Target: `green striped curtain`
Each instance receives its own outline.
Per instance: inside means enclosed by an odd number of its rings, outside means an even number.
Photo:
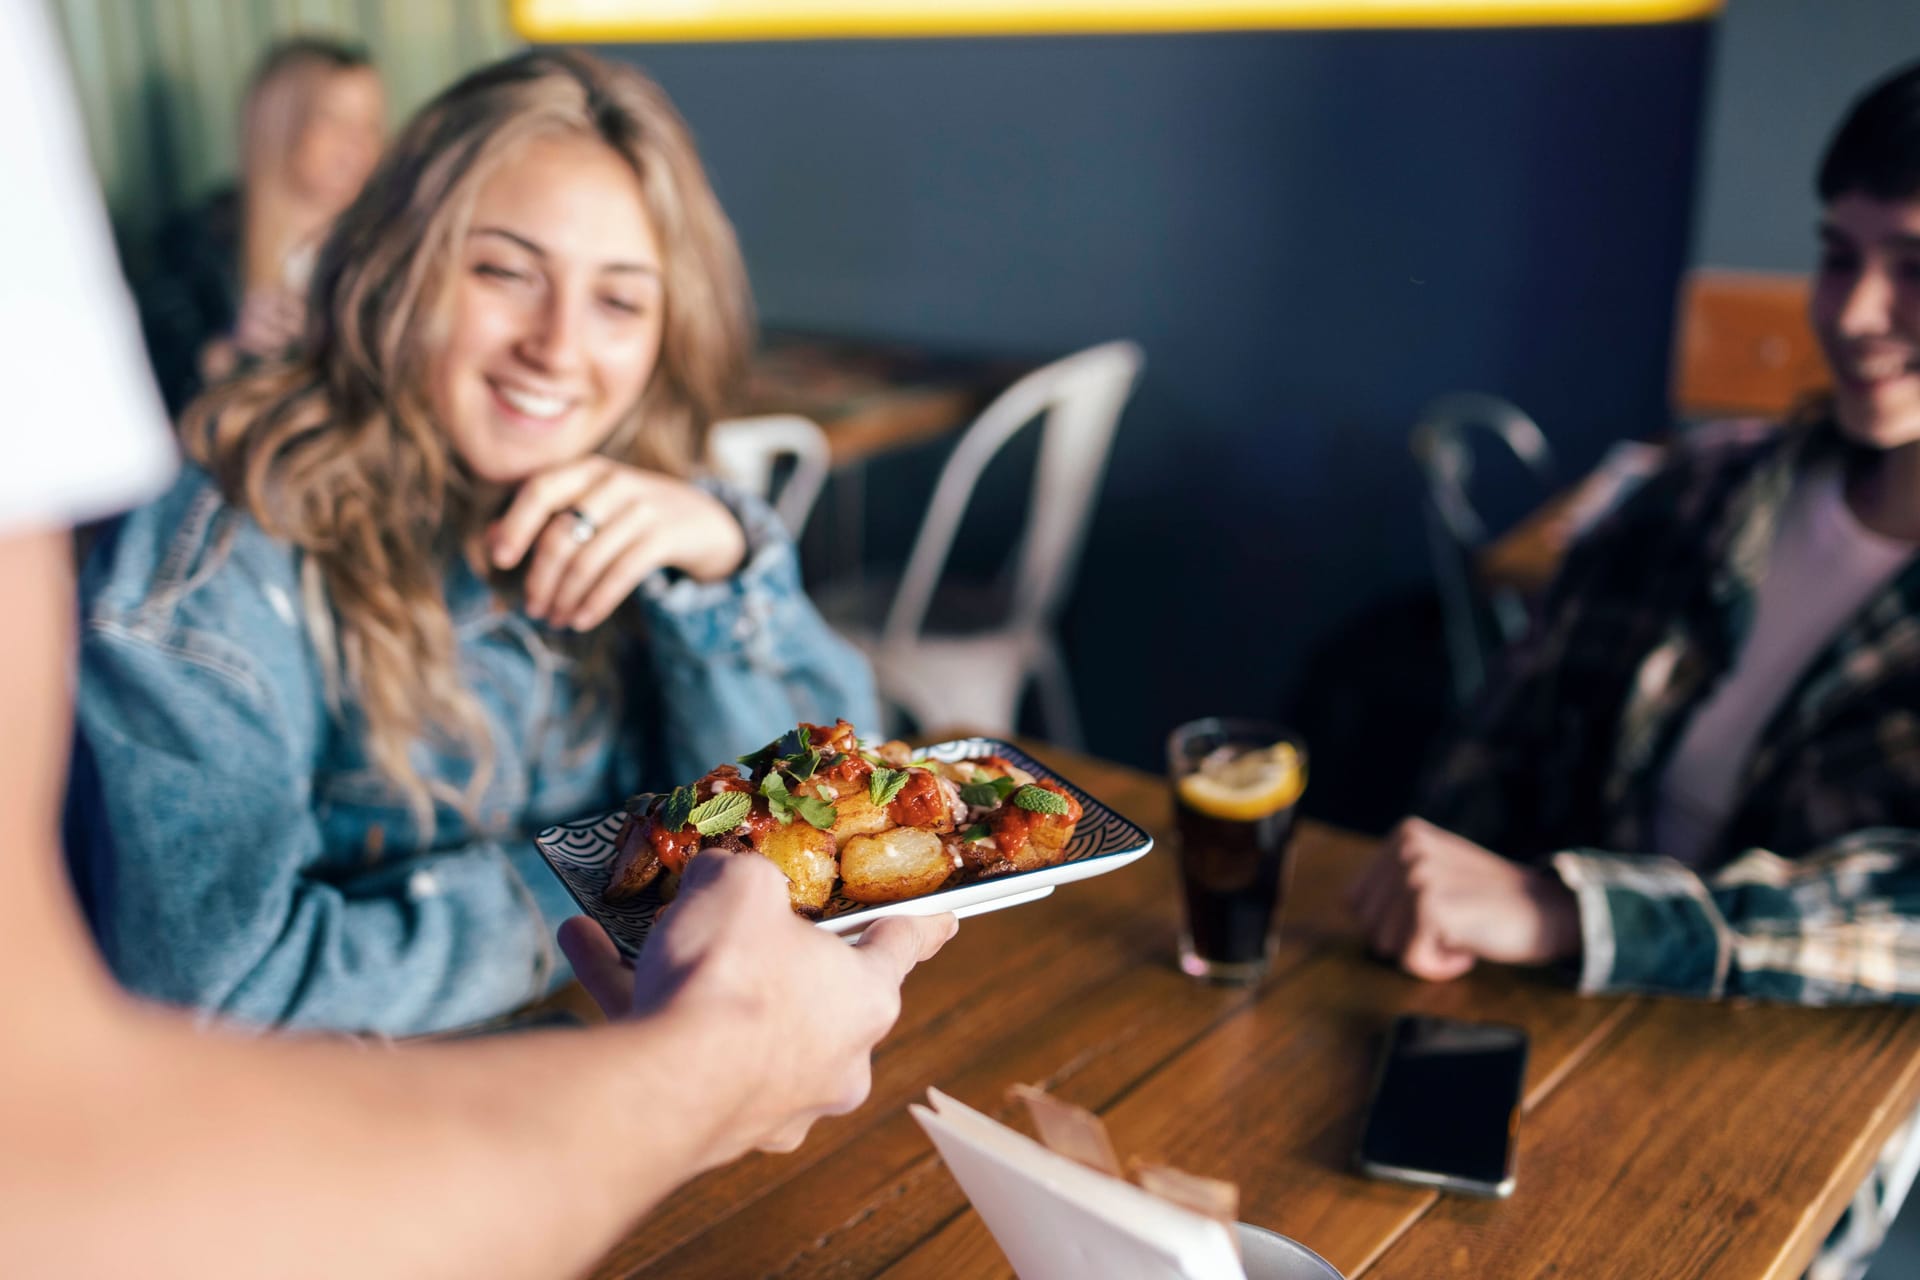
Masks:
[[[189,206],[231,179],[234,169],[239,101],[251,68],[272,40],[295,34],[329,35],[366,45],[383,75],[395,124],[459,74],[517,48],[504,0],[115,0],[51,0],[68,48],[94,161],[130,266],[138,267],[151,232],[170,213]]]

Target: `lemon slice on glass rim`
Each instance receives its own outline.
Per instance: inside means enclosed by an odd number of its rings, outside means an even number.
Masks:
[[[1298,750],[1290,743],[1284,743],[1203,761],[1197,770],[1180,778],[1176,786],[1181,799],[1191,808],[1214,817],[1234,821],[1254,821],[1296,803],[1306,784],[1306,766]]]

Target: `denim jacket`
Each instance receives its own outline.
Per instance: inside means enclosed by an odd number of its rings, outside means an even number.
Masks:
[[[877,722],[871,676],[862,659],[827,627],[802,592],[793,547],[765,505],[715,486],[748,533],[748,561],[732,579],[713,585],[659,572],[639,588],[646,641],[621,664],[624,706],[603,706],[544,627],[508,607],[462,563],[449,567],[446,588],[462,674],[485,708],[496,761],[473,818],[443,804],[426,839],[396,789],[370,762],[350,690],[330,702],[322,662],[303,609],[301,555],[226,502],[205,472],[189,468],[168,494],[130,515],[93,553],[82,579],[83,628],[77,724],[96,765],[109,852],[78,868],[107,960],[134,992],[256,1024],[412,1034],[481,1021],[544,994],[568,975],[552,939],[557,922],[578,910],[531,844],[530,834],[553,822],[605,811],[634,790],[693,778],[804,720]],[[471,766],[421,746],[414,757],[423,772],[460,789]]]

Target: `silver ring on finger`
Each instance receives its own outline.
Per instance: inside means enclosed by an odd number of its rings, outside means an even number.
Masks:
[[[599,523],[578,506],[570,506],[565,510],[572,518],[572,523],[568,530],[568,535],[575,544],[584,545],[596,535],[599,529]]]

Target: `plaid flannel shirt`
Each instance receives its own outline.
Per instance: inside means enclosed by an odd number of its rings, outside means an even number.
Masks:
[[[1646,850],[1661,776],[1688,720],[1732,666],[1749,627],[1780,511],[1798,476],[1849,449],[1830,424],[1766,432],[1708,431],[1682,445],[1672,463],[1572,552],[1529,636],[1513,652],[1461,738],[1441,757],[1421,815],[1508,856],[1551,866],[1577,896],[1584,944],[1580,989],[1764,998],[1811,1004],[1920,999],[1920,561],[1912,562],[1841,627],[1773,712],[1742,770],[1734,808],[1699,873],[1670,858],[1623,851]]]

